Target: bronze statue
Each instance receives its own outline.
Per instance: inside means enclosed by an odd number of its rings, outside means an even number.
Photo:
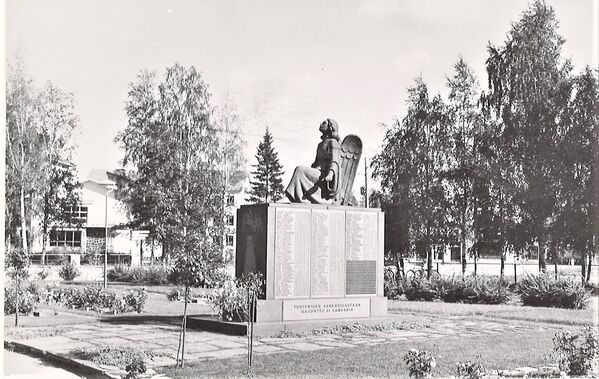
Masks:
[[[319,127],[322,141],[318,144],[315,162],[310,167],[300,166],[296,167],[291,180],[285,192],[291,203],[309,202],[319,204],[353,205],[351,191],[362,151],[362,143],[359,137],[352,135],[346,136],[341,144],[339,144],[338,124],[334,119],[326,119]]]

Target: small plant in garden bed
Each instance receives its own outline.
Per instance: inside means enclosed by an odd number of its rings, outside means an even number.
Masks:
[[[138,313],[142,311],[148,296],[146,291],[143,289],[136,291],[130,291],[124,294],[122,300],[124,304],[124,309],[130,309]]]
[[[140,375],[146,373],[147,369],[146,365],[143,359],[137,358],[133,358],[131,362],[130,363],[126,365],[125,369],[127,373],[127,374],[121,377],[124,379],[132,379],[136,378]]]
[[[554,353],[558,361],[559,368],[571,375],[586,375],[590,372],[594,364],[596,368],[599,352],[599,336],[597,328],[588,326],[583,329],[582,333],[578,335],[572,334],[568,331],[563,331],[556,333],[553,339],[554,345]]]
[[[484,378],[486,374],[486,370],[481,362],[465,361],[467,362],[457,362],[457,372],[458,378],[463,379],[480,379]]]
[[[74,288],[65,289],[58,286],[47,286],[47,292],[44,298],[48,304],[55,303],[69,308],[93,310],[99,312],[113,311],[122,312],[136,311],[138,313],[142,311],[147,299],[147,293],[144,289],[127,292],[119,299],[115,293],[96,285],[91,285],[81,290]]]
[[[51,272],[50,268],[46,267],[43,267],[37,274],[37,275],[40,280],[44,280],[49,276]]]
[[[120,368],[124,368],[133,362],[141,360],[143,362],[149,359],[152,360],[154,357],[159,356],[167,355],[169,354],[158,351],[126,346],[114,345],[108,345],[104,346],[97,346],[86,348],[78,349],[71,351],[71,355],[79,359],[89,360],[96,364],[115,366]]]
[[[523,279],[518,282],[516,289],[524,305],[578,309],[583,309],[587,307],[590,299],[589,293],[580,282],[573,279],[565,278],[560,278],[557,280],[547,275],[526,275]]]
[[[260,296],[263,283],[261,275],[255,275],[249,282],[247,278],[227,279],[222,282],[221,287],[216,290],[214,294],[207,297],[208,303],[218,312],[218,316],[221,320],[230,321],[248,321],[248,292],[251,287],[258,290],[256,296]]]
[[[409,373],[410,377],[421,378],[432,378],[431,373],[432,369],[436,367],[436,363],[435,359],[431,353],[427,351],[420,351],[416,349],[411,349],[404,357]]]
[[[79,277],[79,271],[77,267],[72,263],[64,263],[61,267],[59,271],[59,277],[66,281],[70,281],[74,280],[78,275]]]
[[[169,301],[184,301],[184,297],[185,291],[183,288],[175,288],[177,289],[172,289],[166,296]],[[191,290],[188,296],[188,301],[191,302]]]

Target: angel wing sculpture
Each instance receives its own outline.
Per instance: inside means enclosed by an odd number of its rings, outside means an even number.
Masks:
[[[347,135],[344,139],[341,145],[341,167],[339,175],[339,188],[334,202],[341,205],[356,205],[352,203],[353,199],[351,193],[357,170],[360,160],[362,152],[362,141],[357,135]]]
[[[351,192],[362,151],[362,142],[356,135],[349,135],[339,144],[338,124],[333,119],[327,119],[320,125],[321,137],[322,141],[318,144],[315,162],[310,167],[298,166],[295,170],[292,178],[285,192],[289,200],[293,203],[308,202],[322,204],[353,205]]]

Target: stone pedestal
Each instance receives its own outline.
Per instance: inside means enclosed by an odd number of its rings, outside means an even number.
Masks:
[[[387,315],[387,302],[383,295],[384,239],[384,216],[380,209],[304,204],[277,204],[243,205],[237,212],[237,232],[236,273],[237,277],[250,272],[261,272],[265,278],[264,296],[258,303],[256,322],[282,322],[318,320],[362,319]]]

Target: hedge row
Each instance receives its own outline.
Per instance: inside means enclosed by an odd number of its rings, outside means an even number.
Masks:
[[[468,276],[466,277],[437,277],[429,279],[423,278],[415,278],[411,280],[386,281],[386,292],[390,298],[396,298],[403,295],[409,300],[418,301],[430,301],[439,300],[451,303],[489,304],[502,304],[508,302],[512,296],[512,292],[508,283],[494,277]],[[548,275],[526,275],[515,287],[513,293],[518,295],[523,305],[580,309],[587,308],[590,294],[579,281],[563,278],[555,279]]]

